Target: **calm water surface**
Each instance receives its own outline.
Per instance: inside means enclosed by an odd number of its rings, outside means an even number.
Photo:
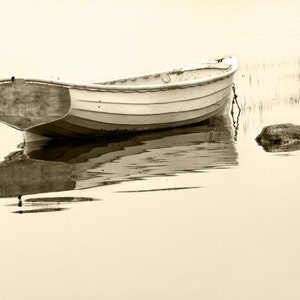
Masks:
[[[245,59],[241,50],[240,68],[234,79],[241,109],[240,115],[235,105],[233,116],[216,119],[203,125],[132,136],[127,138],[96,141],[92,143],[80,142],[28,144],[23,150],[16,146],[22,142],[21,134],[1,124],[0,173],[0,215],[1,261],[0,276],[1,282],[0,299],[20,299],[229,299],[300,299],[300,261],[299,257],[300,211],[299,184],[300,148],[263,150],[254,140],[263,127],[270,124],[288,122],[300,124],[300,57],[290,56],[275,60],[265,57],[254,60]],[[300,34],[293,27],[289,32],[290,41],[296,40]],[[19,208],[17,197],[23,195],[23,205]],[[282,5],[280,1],[273,1],[275,17],[277,5]]]

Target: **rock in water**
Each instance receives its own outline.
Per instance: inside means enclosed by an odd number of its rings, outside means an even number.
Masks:
[[[295,147],[295,145],[300,144],[300,125],[296,125],[289,123],[281,124],[272,125],[264,127],[262,131],[256,138],[256,142],[260,145],[267,151],[280,151],[285,151],[298,150],[299,147]],[[292,147],[286,147],[290,145]]]

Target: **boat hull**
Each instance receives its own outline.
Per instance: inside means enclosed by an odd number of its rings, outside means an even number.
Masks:
[[[154,74],[138,78],[138,85],[128,85],[127,81],[131,82],[137,79],[131,78],[114,82],[86,85],[37,80],[1,82],[0,89],[0,97],[2,109],[0,113],[0,120],[14,127],[24,131],[25,140],[37,140],[42,136],[47,138],[64,137],[96,136],[110,134],[171,128],[198,123],[205,120],[228,112],[231,103],[230,99],[233,75],[238,65],[220,65],[216,61],[215,64],[185,71],[179,70],[163,73]],[[148,85],[140,84],[149,79]],[[192,81],[188,78],[192,76],[196,77]],[[152,83],[155,79],[161,84]]]
[[[230,98],[232,78],[226,78],[217,83],[195,87],[185,90],[181,89],[177,90],[157,91],[148,93],[147,97],[148,103],[143,103],[146,94],[137,92],[130,93],[114,93],[94,91],[70,90],[71,100],[72,105],[68,114],[61,118],[53,122],[49,122],[27,129],[27,140],[30,136],[30,133],[49,137],[64,136],[72,137],[79,136],[102,135],[126,131],[141,131],[163,129],[194,124],[215,116],[227,113],[230,106]],[[170,102],[165,100],[170,98]]]

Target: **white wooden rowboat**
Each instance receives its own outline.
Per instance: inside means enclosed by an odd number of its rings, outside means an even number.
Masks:
[[[233,79],[233,75],[238,68],[237,59],[233,57],[228,57],[221,59],[207,62],[198,65],[145,75],[89,84],[76,83],[32,78],[12,78],[0,80],[0,121],[24,132],[25,140],[39,139],[43,136],[47,138],[88,136],[101,135],[113,132],[118,133],[126,131],[140,131],[170,128],[197,123],[220,114],[224,114],[230,106],[230,95]]]

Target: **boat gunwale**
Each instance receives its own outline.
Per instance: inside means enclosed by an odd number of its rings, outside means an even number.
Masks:
[[[229,85],[225,87],[215,91],[209,94],[198,97],[188,98],[180,100],[176,100],[168,101],[163,102],[163,103],[159,101],[155,102],[154,101],[150,103],[151,102],[141,103],[142,102],[133,103],[121,101],[119,102],[115,101],[113,102],[109,101],[105,101],[101,100],[101,104],[120,105],[124,105],[124,104],[128,105],[143,106],[150,106],[158,104],[170,104],[182,102],[186,102],[199,99],[202,99],[212,95],[214,95],[220,92],[224,91],[229,88],[232,84],[230,83]],[[76,99],[75,98],[76,102],[95,103],[95,101],[98,105],[98,101],[92,100],[80,99]]]
[[[177,89],[181,89],[204,85],[215,82],[230,76],[236,72],[238,68],[237,58],[233,57],[226,57],[221,60],[210,61],[203,63],[200,65],[189,68],[175,69],[167,71],[163,71],[150,74],[140,75],[137,77],[127,77],[113,80],[103,81],[102,84],[94,83],[77,83],[65,81],[44,79],[40,78],[16,78],[19,80],[24,80],[26,83],[43,85],[56,86],[71,89],[79,89],[84,90],[84,89],[96,91],[117,92],[146,92],[166,90]],[[189,71],[200,69],[211,69],[215,68],[222,63],[228,66],[223,73],[216,75],[194,80],[188,80],[183,82],[167,84],[138,85],[120,85],[104,84],[111,82],[125,80],[129,80],[135,78],[144,78],[142,77],[164,74]],[[12,83],[12,78],[6,79],[0,79],[0,85],[3,84]],[[203,64],[207,64],[207,66],[203,68]],[[215,66],[211,65],[215,63]]]

